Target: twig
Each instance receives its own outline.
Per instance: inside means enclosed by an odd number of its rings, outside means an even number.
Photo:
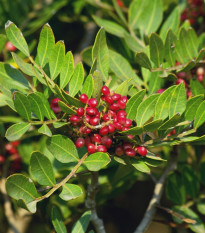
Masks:
[[[97,233],[106,233],[105,230],[103,223],[103,221],[98,217],[96,209],[96,200],[95,202],[97,192],[98,190],[99,185],[98,180],[98,173],[96,172],[92,172],[91,175],[91,183],[88,187],[87,193],[87,197],[85,203],[86,207],[91,210],[92,214],[91,215],[91,221],[93,224]]]
[[[157,182],[155,186],[153,194],[152,199],[151,199],[144,216],[141,222],[137,228],[134,232],[135,233],[144,233],[147,228],[152,220],[155,213],[156,205],[160,203],[159,202],[161,198],[164,184],[167,177],[170,172],[176,169],[177,161],[177,157],[178,156],[174,155],[171,160],[169,164],[166,168],[159,180]]]

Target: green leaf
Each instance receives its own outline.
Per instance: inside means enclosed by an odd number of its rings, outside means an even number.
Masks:
[[[159,74],[161,73],[158,72],[151,72],[149,76],[149,86],[148,90],[149,94],[151,94],[157,91],[162,86],[163,82],[163,81]]]
[[[147,154],[146,157],[143,158],[144,163],[150,166],[155,167],[156,167],[162,164],[162,162],[166,161],[161,158],[156,156],[150,155]]]
[[[201,126],[205,121],[205,101],[203,101],[199,106],[196,112],[194,124],[194,128],[199,128],[199,126]]]
[[[169,65],[174,66],[176,65],[176,60],[175,47],[175,43],[177,39],[175,35],[172,31],[173,30],[169,30],[166,36],[164,51],[164,56],[166,60],[169,64]]]
[[[199,52],[196,58],[195,62],[197,63],[205,57],[205,48],[202,48]]]
[[[128,14],[129,22],[129,27],[133,29],[139,28],[142,31],[146,34],[151,34],[149,33],[154,32],[157,30],[161,23],[163,14],[163,8],[162,1],[160,0],[147,1],[139,0],[134,0],[130,5]]]
[[[7,39],[6,35],[2,34],[0,34],[0,53],[1,53],[7,41]]]
[[[52,136],[52,133],[48,126],[45,124],[43,124],[38,130],[38,132],[47,136],[50,137]]]
[[[155,109],[155,119],[163,119],[163,120],[167,118],[168,116],[169,104],[170,100],[170,96],[172,92],[175,88],[174,86],[171,86],[162,93],[160,95],[157,101]]]
[[[202,201],[198,201],[196,205],[197,209],[199,212],[200,213],[203,215],[205,215],[205,201],[201,200]]]
[[[142,42],[139,38],[131,36],[129,33],[125,33],[124,36],[125,41],[128,46],[134,53],[143,51],[145,48],[145,44],[144,46],[143,40]]]
[[[200,165],[199,173],[200,181],[205,187],[205,162],[202,162]]]
[[[136,60],[136,62],[141,66],[147,69],[151,70],[152,66],[150,61],[147,55],[143,52],[138,52],[135,54]]]
[[[74,61],[73,56],[71,51],[68,51],[66,55],[61,69],[60,76],[60,88],[65,88],[65,87],[69,82],[73,74],[74,66]]]
[[[110,56],[110,68],[114,74],[122,80],[124,81],[126,80],[130,80],[128,79],[133,78],[130,82],[135,85],[138,84],[136,85],[142,84],[142,82],[138,76],[135,73],[132,68],[130,64],[123,56],[118,53],[115,52],[111,50],[109,50]]]
[[[91,67],[93,62],[92,61],[92,46],[88,46],[90,47],[85,48],[81,53],[84,63]]]
[[[38,196],[38,194],[34,184],[32,180],[29,178],[21,174],[15,174],[10,176],[9,176],[6,181],[6,190],[9,195],[10,196],[16,200],[24,199],[22,200],[24,200],[26,204],[31,202],[35,200]]]
[[[95,89],[94,87],[92,95],[94,99],[95,97],[99,103],[99,101],[101,96],[101,89],[103,85],[103,80],[102,76],[100,72],[96,70],[93,75],[94,85]]]
[[[119,6],[117,2],[117,0],[112,0],[112,2],[116,12],[123,23],[125,25],[127,25],[127,21],[123,13],[121,8]]]
[[[183,183],[184,183],[186,191],[186,194],[193,198],[196,198],[199,192],[199,182],[196,174],[195,173],[195,172],[191,167],[187,165],[188,166],[184,166],[182,170]]]
[[[45,24],[42,29],[40,35],[39,41],[37,49],[37,58],[39,66],[43,68],[48,62],[48,61],[50,57],[51,53],[55,46],[55,40],[53,32],[49,24]]]
[[[74,225],[72,229],[71,233],[85,233],[87,229],[88,225],[90,221],[91,215],[91,211],[86,211],[81,217]]]
[[[198,95],[203,94],[203,95],[205,94],[205,90],[201,83],[197,80],[191,79],[190,85],[191,89],[193,95]]]
[[[53,169],[52,165],[50,161],[46,156],[39,152],[33,152],[31,156],[30,163],[30,169],[32,176],[33,177],[34,177],[39,184],[49,186],[54,186],[56,183]]]
[[[159,130],[166,130],[175,126],[178,124],[181,118],[181,115],[177,113],[177,114],[172,117],[168,120],[163,123],[158,129]]]
[[[141,127],[135,126],[137,127],[130,128],[130,129],[126,131],[122,131],[121,134],[128,135],[139,135],[143,132],[143,128]]]
[[[82,63],[78,63],[74,71],[71,79],[69,83],[69,92],[70,96],[75,96],[81,88],[84,80],[84,69]]]
[[[93,171],[98,171],[107,165],[111,160],[108,154],[106,153],[101,152],[97,152],[93,154],[91,154],[85,159],[84,163],[86,166],[88,170]]]
[[[16,48],[17,48],[27,56],[30,56],[29,49],[26,41],[22,33],[19,29],[13,22],[9,21],[7,21],[7,23],[5,25],[5,30],[8,38]]]
[[[130,161],[133,167],[139,171],[145,173],[150,173],[150,171],[149,167],[145,164],[143,160],[136,158],[132,157],[134,158],[130,158]]]
[[[125,81],[118,85],[116,89],[115,88],[115,93],[121,94],[121,96],[125,96],[126,95],[127,97],[128,90],[130,85],[130,81],[128,80]]]
[[[64,60],[65,56],[65,45],[63,41],[58,41],[55,46],[51,52],[51,53],[49,57],[49,62],[50,78],[53,80],[57,77],[60,72],[63,65]]]
[[[166,185],[166,194],[167,198],[173,202],[173,203],[181,205],[185,203],[186,199],[185,187],[184,186],[182,178],[179,174],[175,173],[171,173],[168,177]]]
[[[80,186],[73,184],[66,184],[62,186],[63,188],[63,189],[59,196],[60,196],[60,198],[66,201],[68,201],[74,199],[75,199],[83,194],[82,189],[81,190]]]
[[[201,95],[197,95],[199,96],[196,96],[192,98],[191,98],[187,101],[187,105],[184,115],[184,119],[190,121],[194,120],[196,112],[199,106],[203,100],[203,96]]]
[[[152,60],[156,67],[160,67],[163,62],[164,54],[164,47],[162,39],[155,33],[152,33],[150,37],[150,59]]]
[[[162,124],[163,120],[162,119],[158,119],[158,120],[153,121],[144,125],[143,128],[144,131],[147,132],[151,132],[157,130]]]
[[[30,120],[31,120],[31,108],[30,103],[28,99],[25,95],[18,92],[15,92],[14,99],[14,105],[16,110],[19,114],[21,116],[25,119]]]
[[[94,81],[92,77],[92,75],[88,75],[87,78],[86,78],[84,83],[82,89],[81,93],[83,93],[87,95],[89,99],[90,98],[91,98],[94,88]]]
[[[138,108],[137,109],[136,121],[138,126],[141,126],[150,119],[153,115],[155,111],[155,105],[159,96],[159,94],[154,94],[150,96],[142,102],[140,104]]]
[[[123,27],[116,23],[112,21],[108,20],[102,19],[96,16],[93,16],[94,21],[101,27],[103,27],[105,30],[106,31],[111,34],[123,38],[125,33],[126,33],[126,31]]]
[[[39,120],[43,121],[44,117],[44,108],[42,100],[40,96],[35,94],[36,93],[32,93],[28,95],[28,98],[30,102],[32,112],[34,113]]]
[[[51,214],[52,223],[57,233],[67,233],[66,227],[63,220],[62,216],[59,210],[56,206],[53,206]]]
[[[188,63],[184,65],[184,67],[178,70],[177,69],[177,73],[182,72],[186,72],[191,70],[191,69],[195,67],[196,63],[193,61],[189,61]]]
[[[176,32],[178,29],[180,21],[180,10],[178,6],[171,12],[171,13],[163,24],[160,31],[160,37],[164,40],[168,31],[168,30],[172,29],[171,30]]]
[[[18,200],[17,201],[17,205],[21,208],[23,208],[28,211],[32,213],[35,213],[36,211],[36,209],[37,201],[34,201],[27,203],[24,201],[26,200],[20,199]]]
[[[58,104],[61,110],[66,113],[69,114],[76,114],[76,111],[75,111],[66,104],[64,102],[60,101],[59,100]]]
[[[75,162],[79,160],[79,158],[77,150],[73,142],[68,138],[62,135],[55,135],[50,138],[48,138],[47,142],[46,142],[48,150],[51,152],[56,159],[63,163]]]
[[[181,114],[185,111],[186,107],[186,94],[185,85],[182,83],[176,86],[175,87],[171,93],[170,97],[169,108],[169,119],[177,113]]]
[[[15,124],[9,127],[6,132],[5,137],[8,139],[6,140],[13,141],[18,140],[20,138],[27,132],[31,125],[30,123],[24,123],[20,122],[20,123]]]
[[[98,32],[96,37],[94,45],[92,49],[92,58],[93,62],[96,58],[97,62],[97,70],[99,70],[103,76],[104,80],[106,80],[108,79],[109,63],[109,52],[106,40],[106,37],[104,28],[101,28]]]

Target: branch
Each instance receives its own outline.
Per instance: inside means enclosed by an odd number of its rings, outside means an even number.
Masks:
[[[106,233],[104,228],[103,221],[98,217],[96,209],[96,200],[95,202],[97,192],[98,190],[99,185],[98,180],[98,174],[97,172],[93,172],[92,174],[91,172],[91,183],[88,187],[87,194],[87,198],[85,202],[86,207],[91,210],[92,214],[91,215],[91,221],[93,224],[95,228],[97,233]]]
[[[152,199],[151,199],[144,216],[141,222],[137,228],[134,232],[135,233],[143,233],[148,227],[153,218],[155,213],[156,205],[159,204],[162,194],[164,184],[167,177],[170,172],[176,169],[177,163],[177,157],[178,156],[174,155],[171,160],[169,164],[166,168],[159,180],[156,183],[153,194]]]

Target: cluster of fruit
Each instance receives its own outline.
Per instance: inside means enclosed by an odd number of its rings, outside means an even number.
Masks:
[[[8,159],[9,159],[11,163],[11,168],[10,166],[11,171],[20,171],[21,169],[21,161],[22,161],[17,148],[20,143],[20,141],[14,141],[9,143],[8,142],[5,146],[5,148],[6,152],[5,155],[0,155],[0,164],[4,164],[5,161],[7,156],[9,156]]]
[[[204,16],[204,5],[203,0],[188,0],[188,5],[185,9],[181,15],[181,21],[184,21],[188,19],[191,25],[193,25],[200,16]]]
[[[127,101],[127,97],[113,92],[111,93],[107,86],[103,86],[101,90],[102,94],[100,104],[98,103],[97,99],[93,98],[89,98],[85,93],[80,96],[80,101],[85,104],[85,108],[82,107],[78,108],[75,115],[71,115],[69,119],[74,128],[74,131],[77,133],[78,137],[75,142],[76,147],[79,148],[86,146],[89,153],[100,152],[105,152],[109,149],[114,149],[116,155],[120,156],[124,154],[131,156],[135,156],[137,152],[139,155],[144,156],[148,153],[145,147],[135,147],[134,149],[132,144],[125,141],[117,141],[115,135],[120,131],[125,131],[129,130],[132,124],[132,120],[125,118],[127,114],[125,110]],[[133,135],[127,135],[128,138],[133,138]],[[124,144],[121,147],[120,144]]]

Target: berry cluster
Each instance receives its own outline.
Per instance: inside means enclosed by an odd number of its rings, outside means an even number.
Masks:
[[[55,98],[51,100],[50,107],[53,111],[56,115],[57,114],[61,112],[61,110],[58,104],[58,103],[60,100],[60,98]]]
[[[12,171],[19,171],[21,168],[21,158],[18,152],[18,149],[17,148],[20,143],[20,141],[14,141],[10,143],[7,143],[5,146],[6,153],[9,157],[9,159],[12,163],[11,162],[11,167],[10,167]],[[0,155],[0,164],[4,164],[5,160],[6,160],[5,155]]]
[[[186,9],[185,7],[185,9],[181,15],[181,21],[184,21],[188,19],[191,25],[193,25],[200,16],[204,16],[204,9],[203,0],[188,0],[188,5]]]
[[[117,141],[116,137],[117,133],[121,131],[125,131],[129,130],[132,124],[132,120],[126,118],[127,113],[125,111],[127,101],[127,97],[113,92],[111,93],[107,86],[103,86],[101,90],[101,100],[99,104],[96,98],[90,98],[85,94],[80,95],[80,101],[85,104],[85,108],[81,107],[77,109],[75,115],[71,115],[69,120],[74,127],[74,131],[77,133],[78,137],[75,142],[76,147],[79,148],[86,146],[89,154],[96,152],[105,152],[108,150],[113,150],[116,146],[115,153],[119,156],[125,154],[129,156],[135,156],[137,151],[139,155],[145,156],[147,152],[145,147],[143,147],[146,152],[142,152],[136,148],[134,150],[132,144],[125,141],[121,147],[117,146],[123,142]],[[133,135],[127,135],[128,138],[133,138]],[[119,148],[123,147],[121,153],[119,153]],[[126,148],[129,143],[130,147]]]

